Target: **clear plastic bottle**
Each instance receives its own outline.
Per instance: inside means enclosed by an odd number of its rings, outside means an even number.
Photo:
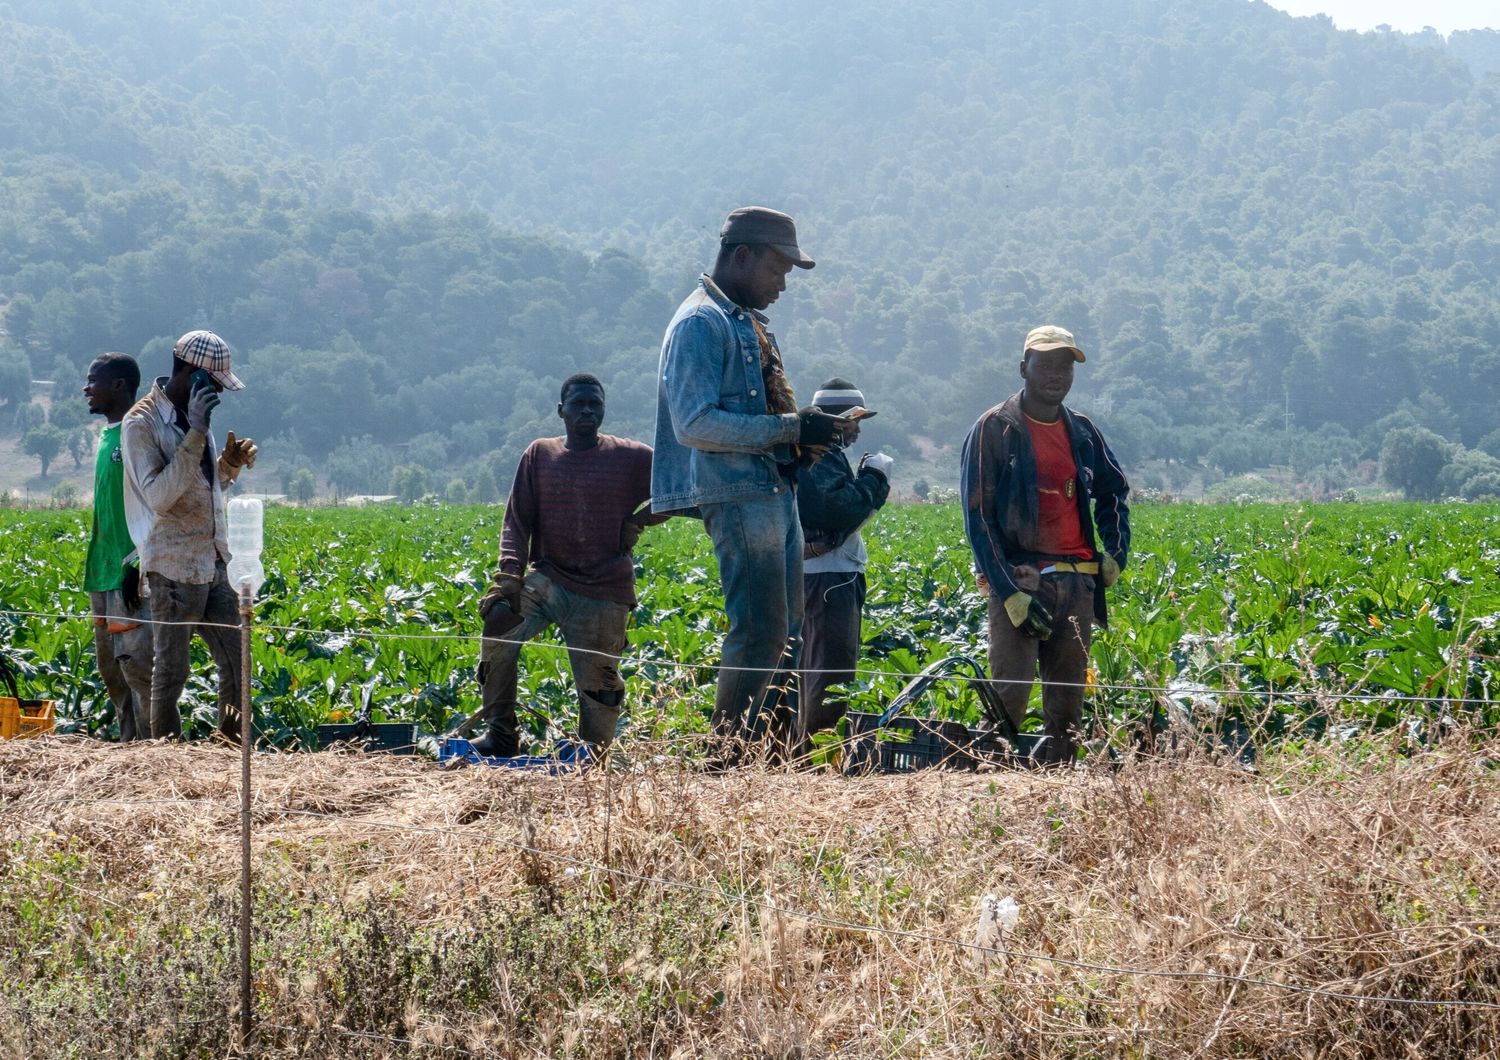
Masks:
[[[244,582],[248,580],[252,596],[258,592],[265,579],[261,556],[263,537],[263,505],[258,498],[236,498],[229,501],[227,507],[227,535],[231,558],[227,566],[227,575],[231,586],[238,594]]]

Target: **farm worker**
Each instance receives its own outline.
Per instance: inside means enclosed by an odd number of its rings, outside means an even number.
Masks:
[[[157,378],[147,396],[135,404],[123,418],[122,449],[125,466],[125,511],[153,618],[154,663],[150,712],[151,737],[181,738],[182,729],[178,702],[189,672],[191,639],[195,631],[204,639],[218,669],[219,730],[229,740],[239,739],[241,670],[238,599],[225,574],[230,552],[227,544],[223,487],[254,465],[258,450],[250,438],[238,439],[229,431],[222,452],[217,449],[208,424],[222,390],[241,390],[244,384],[232,373],[230,346],[212,331],[196,330],[184,334],[174,345],[171,375]]]
[[[711,722],[720,750],[716,766],[736,762],[752,736],[761,702],[779,671],[785,684],[794,668],[803,615],[802,538],[794,497],[797,464],[831,447],[847,422],[811,405],[799,408],[784,370],[781,353],[763,312],[779,297],[793,268],[813,269],[815,262],[799,247],[794,219],[764,206],[734,210],[722,225],[715,264],[678,308],[666,330],[660,354],[652,493],[652,510],[701,516],[717,557],[728,623]],[[768,724],[779,744],[791,741],[794,724],[785,700]]]
[[[799,716],[799,745],[805,753],[812,732],[832,728],[845,713],[846,704],[826,699],[829,686],[854,678],[859,653],[868,556],[859,529],[886,502],[893,459],[884,453],[864,454],[855,465],[847,455],[859,438],[861,421],[875,414],[866,409],[864,394],[849,381],[834,377],[813,394],[813,405],[837,416],[865,408],[863,416],[841,432],[839,442],[828,456],[798,471],[797,503],[804,540],[804,621],[802,631],[802,677]]]
[[[981,415],[964,442],[960,488],[965,508],[965,529],[975,558],[980,584],[988,589],[989,673],[1013,722],[1022,722],[1038,667],[1042,682],[1045,739],[1036,753],[1041,762],[1062,763],[1075,760],[1093,624],[1106,625],[1105,592],[1127,564],[1130,539],[1127,480],[1099,431],[1089,419],[1062,406],[1074,380],[1074,365],[1086,359],[1070,331],[1046,324],[1027,333],[1020,368],[1022,390]]]
[[[121,421],[137,398],[141,374],[136,360],[126,353],[103,353],[90,364],[83,390],[89,413],[104,416],[107,423],[100,435],[96,458],[91,531],[86,559],[84,588],[90,596],[98,670],[115,709],[121,742],[149,738],[153,649],[151,627],[142,621],[150,616],[140,596],[140,568],[126,559],[135,551],[126,521],[124,501],[124,467],[121,449]]]
[[[635,605],[633,548],[643,528],[666,520],[649,512],[652,449],[641,442],[599,433],[605,414],[605,388],[596,376],[580,372],[563,381],[557,412],[565,427],[565,436],[534,440],[522,454],[505,508],[497,571],[479,606],[486,636],[481,649],[480,680],[488,729],[473,745],[483,755],[510,757],[520,750],[516,709],[519,653],[524,642],[555,625],[566,643],[580,705],[579,736],[598,750],[607,747],[614,737],[623,702],[624,684],[617,661],[625,647],[627,619]]]

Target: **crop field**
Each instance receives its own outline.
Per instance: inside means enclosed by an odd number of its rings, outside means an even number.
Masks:
[[[1196,738],[1157,754],[1089,757],[1072,773],[937,770],[870,777],[752,766],[725,776],[698,771],[679,742],[705,729],[723,616],[702,529],[685,521],[647,532],[630,649],[630,723],[610,767],[564,777],[345,752],[256,754],[252,773],[254,1056],[281,1058],[741,1057],[1321,1057],[1494,1055],[1500,1025],[1500,748],[1489,698],[1496,677],[1497,509],[1477,506],[1141,507],[1135,560],[1112,597],[1112,627],[1095,641],[1094,743],[1123,747],[1129,730],[1157,713]],[[126,745],[69,737],[0,743],[0,1057],[231,1056],[238,1022],[239,752],[207,740]],[[498,512],[480,509],[276,510],[267,513],[269,579],[256,617],[256,712],[267,739],[294,748],[321,721],[346,718],[368,686],[380,717],[412,719],[431,732],[476,703],[474,606],[497,544]],[[915,506],[882,512],[870,534],[874,571],[857,705],[872,709],[926,660],[982,648],[983,614],[953,509]],[[0,512],[0,587],[7,610],[78,614],[86,512]],[[0,645],[33,692],[56,696],[70,725],[108,735],[113,721],[92,674],[87,621],[5,615]],[[524,679],[538,737],[571,718],[571,690],[561,652],[531,648]],[[204,658],[189,688],[199,735],[212,727],[212,681]],[[975,697],[955,686],[922,709],[972,721]],[[1003,895],[1015,901],[1015,924],[988,930],[982,912]],[[1223,750],[1229,737],[1256,742],[1255,769]]]
[[[1500,510],[1493,506],[1333,505],[1301,506],[1138,506],[1133,563],[1111,595],[1111,629],[1096,633],[1090,701],[1096,742],[1153,718],[1259,741],[1400,724],[1420,739],[1437,723],[1497,720],[1489,700],[1500,672]],[[256,721],[269,740],[285,747],[309,743],[316,724],[349,719],[367,688],[378,720],[412,720],[431,733],[477,706],[477,602],[496,554],[501,512],[494,508],[462,507],[298,510],[273,506],[267,514],[266,580],[257,609],[254,678]],[[984,657],[984,602],[975,587],[957,510],[951,507],[915,506],[887,509],[866,529],[872,558],[862,674],[850,691],[854,708],[875,709],[926,663],[955,652]],[[629,630],[628,735],[675,738],[705,730],[724,619],[712,553],[698,523],[678,519],[646,533],[639,551],[639,606]],[[78,615],[88,610],[79,585],[88,533],[87,511],[22,512],[0,510],[0,606],[7,610]],[[93,669],[88,622],[0,614],[0,650],[20,669],[33,693],[54,698],[71,726],[108,735],[115,723]],[[527,650],[521,681],[536,735],[566,727],[572,715],[571,683],[564,653],[540,645]],[[200,645],[186,699],[199,734],[211,730],[214,705],[212,666]],[[974,721],[978,701],[960,686],[939,688],[924,707],[933,714]]]

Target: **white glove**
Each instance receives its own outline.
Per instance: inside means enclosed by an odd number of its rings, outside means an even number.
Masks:
[[[895,459],[883,453],[865,454],[861,462],[862,469],[873,469],[888,480]]]
[[[208,434],[211,414],[220,401],[219,394],[211,387],[203,387],[191,393],[186,414],[190,429],[194,429],[205,435]]]

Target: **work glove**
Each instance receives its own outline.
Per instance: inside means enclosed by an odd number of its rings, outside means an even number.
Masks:
[[[205,386],[193,391],[190,397],[187,410],[188,427],[207,435],[212,411],[221,402],[218,393],[211,387]]]
[[[141,577],[139,567],[133,564],[124,566],[124,574],[121,590],[123,602],[129,611],[138,612],[142,606],[142,600],[140,591]]]
[[[1036,598],[1025,592],[1016,592],[1004,600],[1005,611],[1015,627],[1023,634],[1041,640],[1049,639],[1052,632],[1053,617],[1049,610]]]
[[[485,618],[497,603],[503,603],[515,614],[520,615],[520,604],[523,587],[523,581],[519,576],[497,571],[489,588],[480,603],[479,608],[481,619]]]
[[[893,458],[881,452],[873,454],[866,454],[861,461],[861,469],[870,469],[875,471],[888,481],[894,462]]]
[[[627,519],[622,526],[620,542],[620,555],[631,555],[635,546],[639,540],[644,528],[639,524]]]
[[[844,418],[830,414],[814,406],[806,406],[798,411],[800,425],[799,444],[810,446],[830,446],[839,441],[841,432],[848,422]]]
[[[229,431],[221,455],[226,464],[231,467],[242,468],[247,470],[253,468],[258,454],[258,448],[251,438],[237,440],[234,431]]]
[[[1110,555],[1105,553],[1100,560],[1100,575],[1103,585],[1107,588],[1113,585],[1117,580],[1121,572],[1121,568],[1118,562]]]

